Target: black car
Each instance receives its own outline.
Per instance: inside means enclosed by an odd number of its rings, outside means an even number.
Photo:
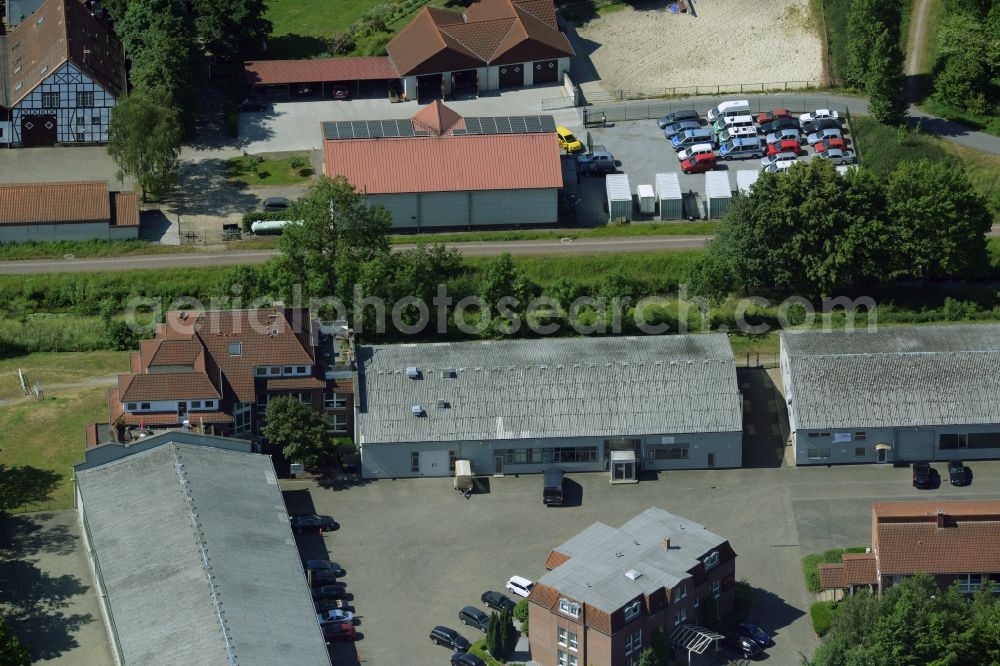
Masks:
[[[335,529],[336,523],[330,516],[320,516],[313,514],[303,514],[301,515],[295,515],[290,517],[290,523],[294,532],[310,532],[314,531],[325,532]]]
[[[755,641],[749,638],[742,636],[733,634],[726,638],[726,642],[729,647],[739,653],[746,659],[755,659],[763,653],[763,648]]]
[[[346,571],[339,564],[323,559],[313,559],[311,560],[306,560],[303,566],[306,571],[329,571],[338,577],[342,577],[346,575]]]
[[[341,583],[331,584],[318,587],[312,588],[312,596],[314,600],[333,599],[338,599],[344,597],[346,593],[346,585]]]
[[[503,594],[495,591],[486,591],[481,596],[481,601],[489,608],[501,611],[505,609],[513,611],[516,605],[515,602]]]
[[[956,486],[965,486],[967,477],[963,460],[950,460],[948,464],[949,478],[951,485]]]
[[[328,610],[338,609],[351,611],[352,609],[344,599],[321,599],[314,601],[315,608],[317,613],[321,613]]]
[[[932,481],[931,466],[927,463],[914,463],[912,469],[912,483],[914,487],[923,489],[924,488],[930,488]]]
[[[467,651],[470,646],[469,641],[452,629],[442,626],[435,626],[430,633],[430,640],[436,645],[443,645],[461,653]]]
[[[803,133],[807,134],[811,134],[824,129],[842,129],[842,126],[839,120],[831,118],[821,118],[816,120],[805,123],[802,126]]]
[[[262,207],[262,210],[266,212],[274,212],[287,210],[290,204],[289,198],[281,197],[269,197],[264,200]]]
[[[474,626],[485,632],[487,630],[489,617],[486,613],[479,609],[471,606],[466,606],[459,611],[458,616],[459,620],[464,624],[468,626]]]
[[[308,579],[309,577],[310,586],[315,587],[337,583],[337,577],[333,571],[315,571],[307,572]]]
[[[455,666],[486,666],[485,662],[477,656],[466,652],[456,652],[452,654],[450,662]]]
[[[789,117],[783,117],[772,121],[764,123],[760,125],[760,132],[763,134],[768,134],[783,129],[800,129],[800,124],[797,119]]]
[[[762,649],[770,647],[775,644],[771,636],[759,627],[749,622],[743,622],[737,625],[736,630],[737,635],[751,640],[758,644]]]
[[[266,111],[267,107],[266,103],[252,98],[249,98],[242,101],[237,107],[239,112],[255,112]]]
[[[665,115],[657,120],[657,124],[660,129],[663,129],[672,124],[681,121],[700,121],[700,114],[694,110],[681,110]]]

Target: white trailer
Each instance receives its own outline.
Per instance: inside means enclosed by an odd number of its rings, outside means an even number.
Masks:
[[[653,186],[648,184],[641,184],[637,186],[637,196],[640,212],[644,214],[651,214],[655,213],[656,201]]]
[[[748,195],[751,187],[758,179],[760,175],[759,170],[737,170],[736,174],[737,190],[740,195]]]
[[[706,179],[706,185],[705,190],[707,202],[706,219],[719,219],[728,209],[732,195],[732,191],[727,171],[710,171],[705,173]]]
[[[656,194],[659,206],[659,220],[679,220],[683,218],[683,200],[677,173],[657,173],[654,178]]]
[[[632,221],[633,203],[630,184],[627,174],[608,174],[606,178],[606,188],[608,203],[609,223],[621,219]]]

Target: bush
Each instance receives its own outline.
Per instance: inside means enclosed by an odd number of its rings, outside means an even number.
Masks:
[[[518,621],[523,622],[527,620],[529,612],[528,609],[528,599],[521,599],[516,605],[513,612],[514,616]]]
[[[830,601],[822,601],[810,605],[810,616],[814,631],[817,636],[821,637],[826,634],[830,627],[834,618],[837,608],[837,603]]]
[[[333,54],[342,56],[350,54],[355,49],[356,44],[353,32],[348,31],[344,32],[336,33],[330,38],[330,49]]]
[[[754,601],[753,590],[750,584],[745,580],[741,580],[736,583],[734,596],[735,598],[735,610],[743,617],[748,617],[752,610]]]
[[[281,211],[254,211],[243,215],[241,226],[244,232],[250,232],[252,223],[256,221],[267,220],[282,220],[288,217],[287,212]]]

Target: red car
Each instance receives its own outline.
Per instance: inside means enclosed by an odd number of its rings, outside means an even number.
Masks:
[[[758,124],[761,124],[774,121],[780,118],[785,118],[790,117],[790,113],[785,109],[778,108],[767,112],[760,113],[757,117]]]
[[[714,169],[717,164],[717,159],[714,153],[700,153],[693,155],[681,163],[681,169],[686,174],[706,172]]]
[[[336,641],[355,641],[357,632],[355,628],[351,622],[344,623],[324,624],[321,627],[323,631],[324,637],[327,642]]]
[[[821,153],[831,149],[835,149],[846,150],[846,142],[841,138],[833,137],[835,138],[826,139],[814,146],[817,153]]]
[[[791,152],[797,154],[800,152],[800,147],[797,141],[789,139],[785,139],[767,146],[767,155],[770,156],[780,153],[787,152]]]

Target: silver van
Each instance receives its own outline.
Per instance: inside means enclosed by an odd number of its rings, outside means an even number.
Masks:
[[[725,160],[730,160],[736,158],[760,158],[765,153],[761,140],[757,135],[753,137],[738,137],[724,143],[720,146],[720,156]]]
[[[721,103],[716,107],[708,111],[707,118],[710,123],[714,122],[720,117],[742,115],[753,115],[748,100],[730,100]]]
[[[715,141],[715,137],[711,129],[707,128],[702,128],[695,130],[687,130],[680,134],[674,136],[671,140],[672,147],[676,150],[680,150],[681,148],[699,143],[710,143]]]
[[[748,115],[739,115],[735,116],[724,116],[720,117],[713,123],[712,127],[716,132],[720,132],[725,129],[732,127],[756,127],[753,116]]]

